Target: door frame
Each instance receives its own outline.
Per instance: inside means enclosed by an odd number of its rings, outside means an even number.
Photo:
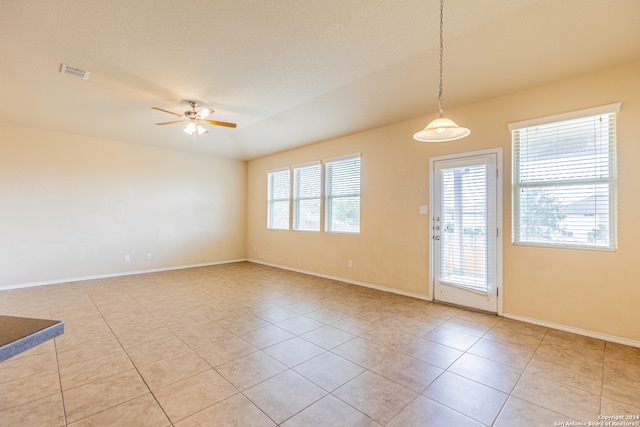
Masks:
[[[430,206],[435,206],[434,201],[434,163],[438,161],[455,160],[461,160],[472,157],[492,154],[496,154],[496,167],[497,171],[496,184],[496,225],[497,229],[496,248],[496,277],[497,299],[497,316],[503,316],[503,247],[504,234],[503,233],[503,166],[503,151],[502,147],[498,147],[490,149],[452,154],[434,157],[429,157],[429,202]],[[435,260],[434,243],[434,209],[430,209],[429,219],[431,224],[429,228],[429,293],[431,300],[435,301],[435,285],[434,264]]]

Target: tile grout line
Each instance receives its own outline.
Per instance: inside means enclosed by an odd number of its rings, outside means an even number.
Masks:
[[[497,415],[494,419],[491,425],[494,425],[504,411],[509,400],[513,397],[519,399],[519,397],[513,395],[513,393],[522,379],[522,378],[543,341],[546,336],[548,332],[548,328],[547,328],[544,335],[539,341],[536,347],[528,361],[526,365],[522,370],[518,377],[518,380],[514,384],[510,391],[509,390],[508,396]],[[528,402],[538,406],[540,406],[532,402]],[[552,410],[547,408],[543,409]]]
[[[114,337],[124,352],[139,376],[147,388],[149,392],[166,417],[172,427],[173,423],[163,407],[162,406],[151,389],[150,389],[149,385],[140,372],[137,366],[131,358],[129,354],[124,347],[118,336],[113,329],[106,318],[105,318],[103,313],[99,306],[96,303],[94,299],[88,291],[87,293],[88,297],[89,297],[99,313],[102,318],[109,328]],[[112,408],[131,401],[142,396],[137,396],[127,401],[118,403],[118,404],[108,408],[106,408],[98,413],[106,411]],[[131,297],[127,291],[123,290],[129,297]],[[113,376],[121,374],[123,372],[120,372],[113,375]],[[86,418],[96,414],[92,414],[84,418]],[[152,314],[145,309],[148,313],[152,315]]]
[[[609,342],[605,341],[604,346],[603,358],[602,363],[602,371],[600,389],[600,397],[599,414],[602,414],[603,410],[604,387],[605,377],[606,363],[608,347],[609,347]]]
[[[60,364],[58,352],[58,347],[57,338],[54,338],[53,343],[56,357],[56,361],[58,377],[58,383],[60,391],[60,397],[62,405],[62,409],[63,421],[65,427],[68,425],[64,394],[62,389],[62,385]],[[51,298],[50,300],[48,289],[47,292],[47,301],[49,306],[50,318],[53,318],[51,303]]]

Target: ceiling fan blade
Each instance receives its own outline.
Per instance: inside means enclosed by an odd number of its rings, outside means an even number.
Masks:
[[[198,114],[202,120],[203,119],[204,119],[213,113],[214,113],[214,110],[208,107],[204,107]]]
[[[152,109],[153,109],[164,112],[170,114],[180,117],[183,117],[183,115],[160,108],[156,107],[152,107]]]
[[[158,125],[166,125],[173,124],[184,123],[188,121],[189,120],[184,119],[183,120],[179,120],[166,122],[155,123]]]
[[[233,128],[235,128],[238,126],[234,123],[226,122],[211,120],[202,120],[202,121],[213,125],[222,126]]]

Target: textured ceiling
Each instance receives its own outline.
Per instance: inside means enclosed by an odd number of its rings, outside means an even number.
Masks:
[[[238,159],[248,159],[437,112],[439,0],[193,0],[189,1],[161,0],[1,0],[0,5],[0,121],[121,141],[211,154]],[[632,61],[640,56],[640,0],[447,0],[445,4],[445,109]],[[183,99],[195,99],[216,110],[211,119],[238,123],[237,129],[209,126],[210,133],[192,140],[178,125],[158,127],[154,123],[174,119],[150,108],[154,106],[183,113],[187,108]],[[61,63],[89,70],[91,76],[85,81],[60,74]]]

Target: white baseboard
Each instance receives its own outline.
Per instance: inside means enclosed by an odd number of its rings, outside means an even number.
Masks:
[[[507,313],[503,313],[504,317],[549,328],[563,331],[585,336],[615,343],[636,347],[640,347],[640,341],[632,340],[615,336],[595,332],[554,323],[518,315]]]
[[[58,284],[82,281],[98,279],[118,277],[141,274],[158,272],[193,268],[217,265],[247,261],[246,257],[241,259],[236,259],[188,265],[175,266],[152,269],[123,272],[107,274],[68,278],[45,281],[24,283],[18,284],[0,286],[0,290],[6,290],[24,288],[47,285]]]
[[[336,276],[329,275],[307,270],[299,269],[249,258],[247,261],[253,263],[265,265],[273,267],[291,271],[310,275],[343,282],[386,292],[410,297],[428,301],[432,301],[432,298],[424,295],[400,290],[360,281],[350,279]]]
[[[508,313],[503,313],[503,316],[511,319],[555,329],[612,342],[635,347],[640,347],[640,341],[637,341],[610,335],[595,332],[553,323]],[[364,282],[324,274],[306,270],[295,268],[248,258],[247,261],[250,262],[315,276],[344,282],[387,292],[420,299],[432,302],[432,298],[419,294],[408,292]]]

